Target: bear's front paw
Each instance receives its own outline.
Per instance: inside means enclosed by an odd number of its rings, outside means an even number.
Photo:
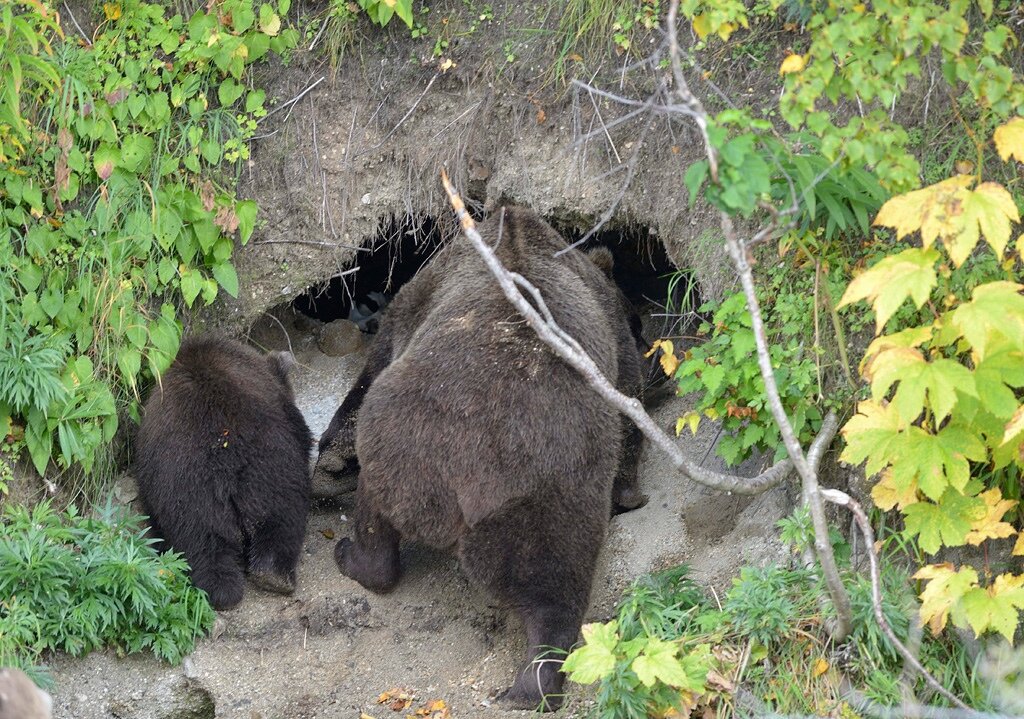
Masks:
[[[286,575],[271,571],[254,571],[249,574],[249,580],[255,586],[266,591],[285,595],[289,595],[293,594],[296,588],[296,582],[294,572]]]

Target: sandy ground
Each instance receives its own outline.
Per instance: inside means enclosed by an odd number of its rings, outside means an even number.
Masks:
[[[376,703],[378,694],[398,686],[424,700],[445,699],[453,717],[522,717],[525,713],[500,710],[492,698],[510,683],[522,658],[524,642],[518,620],[468,583],[451,556],[408,545],[403,550],[404,577],[392,594],[375,595],[338,573],[331,554],[337,538],[348,534],[351,497],[319,501],[310,517],[296,595],[286,598],[249,588],[240,608],[221,613],[213,637],[203,640],[181,667],[169,667],[147,656],[118,659],[111,651],[76,660],[60,657],[53,663],[55,716],[61,719],[205,719],[212,717],[247,719],[357,719],[363,711],[376,719],[409,715],[421,702],[398,714]],[[790,511],[791,499],[784,487],[753,499],[714,493],[678,476],[648,445],[641,458],[640,481],[650,500],[644,508],[613,518],[594,587],[589,619],[607,619],[627,584],[646,572],[686,562],[699,581],[720,591],[743,562],[765,563],[784,551],[775,539],[774,522]],[[297,399],[316,435],[322,431],[361,366],[363,352],[336,359],[321,354],[309,334],[291,340],[300,363],[294,378]],[[711,466],[720,465],[709,449],[717,437],[713,427],[703,427],[695,438],[684,438],[688,451]],[[668,429],[688,404],[676,397],[651,410],[660,424]],[[584,716],[588,706],[586,690],[570,685],[572,694],[561,716]],[[272,348],[284,342],[279,330],[254,339]],[[743,467],[751,475],[757,467]]]

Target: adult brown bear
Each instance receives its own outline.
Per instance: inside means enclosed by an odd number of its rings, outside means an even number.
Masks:
[[[304,537],[310,499],[308,462],[313,437],[296,405],[287,375],[295,360],[290,353],[273,352],[265,356],[236,341],[215,335],[184,340],[177,356],[148,399],[136,444],[134,473],[155,534],[188,560],[194,584],[206,591],[215,609],[228,609],[242,601],[245,573],[257,586],[284,594],[295,590],[295,571]]]
[[[456,550],[465,573],[521,614],[528,636],[528,661],[503,699],[517,708],[558,707],[563,677],[556,658],[576,642],[613,500],[628,509],[644,502],[635,485],[638,432],[591,390],[582,378],[544,345],[505,297],[475,251],[462,240],[450,243],[393,299],[369,353],[367,365],[321,440],[321,462],[340,470],[355,450],[359,465],[353,540],[341,539],[334,553],[341,571],[372,591],[389,591],[399,579],[399,538]],[[641,361],[627,300],[610,280],[611,254],[605,249],[589,255],[574,250],[554,258],[567,243],[532,211],[506,207],[479,228],[506,267],[538,286],[557,324],[574,338],[621,390],[635,397],[640,393]]]

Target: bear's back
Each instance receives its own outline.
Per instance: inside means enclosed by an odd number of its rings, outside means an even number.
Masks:
[[[555,355],[537,336],[506,297],[476,251],[460,238],[446,248],[412,283],[410,294],[417,297],[419,322],[404,335],[392,338],[395,348],[392,363],[376,379],[367,394],[357,425],[357,450],[363,472],[371,473],[380,501],[393,503],[393,518],[410,515],[401,532],[438,546],[450,544],[462,524],[473,524],[510,501],[535,499],[555,490],[589,493],[599,505],[608,493],[617,460],[621,426],[616,415],[587,385],[578,373]],[[607,376],[616,377],[617,361],[613,287],[607,277],[580,251],[552,257],[567,244],[532,213],[511,208],[500,223],[497,216],[480,227],[482,235],[510,271],[519,273],[539,289],[549,310],[562,329],[574,336]],[[433,508],[430,522],[417,522],[414,516],[426,504]],[[402,311],[401,297],[388,309]]]

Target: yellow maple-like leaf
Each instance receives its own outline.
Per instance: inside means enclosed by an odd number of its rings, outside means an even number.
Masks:
[[[665,340],[658,339],[651,346],[651,347],[644,355],[645,358],[650,358],[662,345]]]
[[[1015,244],[1016,250],[1023,262],[1024,260],[1024,234],[1021,234],[1017,239]]]
[[[995,251],[998,258],[1002,256],[1011,234],[1011,222],[1019,222],[1019,216],[1014,200],[1007,190],[1001,184],[988,182],[980,185],[973,191],[964,190],[960,199],[962,203],[962,213],[957,216],[955,223],[959,225],[958,231],[943,237],[947,251],[956,266],[961,266],[974,249],[982,234]]]
[[[994,141],[1000,157],[1004,162],[1012,157],[1024,163],[1024,118],[1016,117],[995,130]]]
[[[644,356],[649,357],[656,351],[660,349],[662,354],[659,359],[659,363],[667,376],[673,376],[679,364],[679,360],[674,353],[674,343],[670,340],[659,339],[652,344],[651,348]]]
[[[103,9],[106,19],[113,21],[119,19],[122,13],[122,9],[120,5],[116,3],[108,3],[103,3]]]
[[[717,33],[723,41],[728,41],[731,35],[738,27],[735,23],[727,22],[719,26]]]
[[[692,26],[699,39],[702,40],[711,32],[710,20],[706,14],[700,14],[702,15],[695,16],[692,21]]]
[[[964,192],[976,179],[971,175],[958,175],[928,187],[891,198],[880,209],[874,221],[875,225],[894,228],[899,239],[920,229],[924,247],[929,247],[936,238],[952,234],[958,230],[957,218],[963,211]]]
[[[806,58],[800,54],[794,53],[787,56],[780,65],[779,74],[781,75],[802,72],[806,65]]]
[[[971,529],[966,536],[966,542],[975,546],[990,538],[1006,538],[1014,535],[1016,531],[1013,526],[1008,523],[1001,521],[1003,516],[1018,503],[1014,500],[1004,500],[999,488],[993,488],[978,495],[985,503],[985,516],[971,524]]]
[[[816,678],[827,672],[830,666],[827,660],[819,657],[815,663],[813,670],[813,676]]]
[[[918,327],[914,327],[891,334],[878,337],[870,343],[859,366],[859,370],[863,376],[872,358],[888,349],[895,348],[915,348],[932,338],[934,324]]]
[[[692,434],[695,435],[699,426],[701,419],[701,415],[695,411],[689,411],[677,419],[676,426],[676,435],[678,436],[684,427],[689,427]]]
[[[881,480],[871,489],[871,497],[877,507],[888,512],[895,507],[902,509],[918,501],[917,494],[918,485],[916,479],[912,479],[908,486],[903,488],[896,486],[891,469],[887,469],[882,472]]]
[[[1012,551],[1013,556],[1024,556],[1024,532],[1021,532],[1018,536],[1018,538]]]
[[[922,604],[920,610],[921,624],[927,624],[934,635],[938,635],[946,625],[950,609],[970,589],[978,585],[978,576],[976,571],[968,567],[956,571],[951,563],[936,565],[926,565],[913,575],[913,579],[926,579],[930,580],[921,595]]]

